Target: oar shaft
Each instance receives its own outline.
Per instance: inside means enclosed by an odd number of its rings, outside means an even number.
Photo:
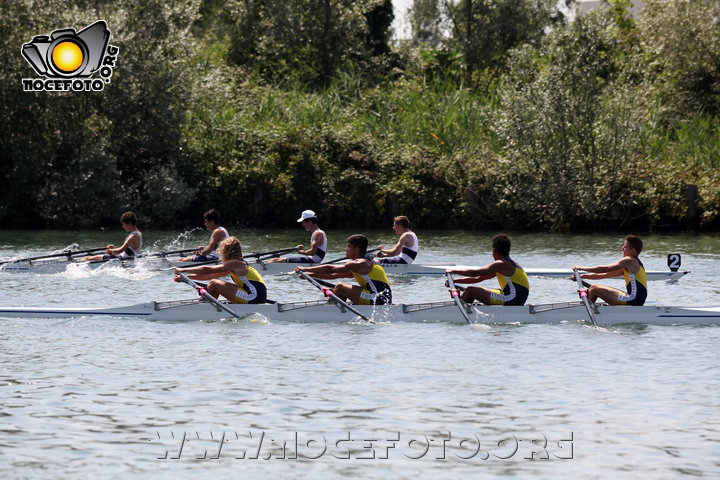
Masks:
[[[336,301],[336,306],[341,309],[346,308],[353,313],[358,316],[362,318],[366,321],[374,324],[375,322],[368,317],[363,314],[336,295],[328,288],[320,284],[317,280],[301,271],[299,273],[300,277],[308,281],[322,292],[326,296],[331,298]]]
[[[186,249],[170,251],[164,251],[150,254],[142,255],[138,255],[138,257],[161,257],[169,255],[182,254],[190,253],[199,250],[197,247],[192,249]]]
[[[323,262],[322,265],[335,263],[349,259],[345,256],[344,256],[325,262]],[[367,254],[375,252],[379,250],[379,248],[374,248],[366,251]]]
[[[97,252],[98,251],[102,251],[106,249],[106,247],[98,247],[98,248],[76,251],[67,251],[59,253],[40,256],[23,258],[11,260],[8,260],[0,262],[0,265],[11,263],[15,263],[38,260],[44,259],[65,257],[69,258],[75,255]]]
[[[243,258],[258,258],[264,256],[280,255],[281,254],[297,251],[297,247],[289,247],[287,248],[281,249],[263,252],[256,252],[249,254],[243,255]]]
[[[588,296],[588,291],[586,287],[590,286],[587,282],[583,282],[577,269],[573,269],[573,270],[578,287],[578,293],[586,309],[593,326],[597,327],[595,316],[589,301]]]
[[[466,312],[461,298],[460,298],[458,289],[455,286],[455,284],[451,274],[446,273],[446,275],[448,282],[449,289],[451,296],[458,307],[460,309],[461,313],[468,324],[472,323],[469,318]]]

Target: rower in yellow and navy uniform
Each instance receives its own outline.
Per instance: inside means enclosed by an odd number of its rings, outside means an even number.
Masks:
[[[392,294],[388,278],[384,269],[379,264],[373,264],[369,258],[368,260],[373,266],[369,273],[365,274],[360,274],[353,271],[353,276],[362,289],[359,300],[359,304],[372,305],[392,304]]]
[[[510,257],[506,257],[502,260],[514,264],[515,270],[511,276],[507,276],[497,271],[496,276],[501,289],[491,289],[490,302],[491,305],[523,306],[529,295],[529,279],[522,267],[515,262]]]
[[[267,299],[267,290],[263,278],[255,268],[248,266],[247,273],[242,276],[230,271],[230,276],[238,287],[233,303],[239,303],[254,304],[265,303]]]
[[[625,280],[627,292],[617,296],[617,305],[643,306],[647,298],[647,278],[645,269],[641,261],[637,258],[640,268],[637,273],[632,273],[626,269],[623,269],[623,275]]]
[[[208,293],[217,298],[221,295],[232,303],[241,303],[258,304],[267,302],[267,288],[261,275],[243,259],[242,248],[240,241],[236,237],[232,236],[221,241],[217,250],[220,257],[220,263],[216,265],[204,265],[178,269],[174,271],[185,273],[193,280],[210,280],[207,287]],[[234,281],[230,282],[218,278],[227,275]],[[174,281],[182,281],[177,274]]]
[[[611,264],[586,267],[576,265],[572,267],[587,272],[580,275],[583,279],[600,279],[623,276],[626,284],[626,292],[607,286],[594,284],[588,289],[588,297],[591,302],[595,302],[599,298],[611,305],[620,305],[643,306],[646,300],[648,292],[646,272],[642,263],[639,259],[643,246],[642,240],[634,235],[626,235],[622,246],[623,258]]]
[[[358,234],[348,237],[345,251],[348,261],[343,264],[328,264],[306,267],[296,267],[295,272],[304,272],[314,277],[325,279],[342,278],[354,278],[358,284],[340,283],[334,286],[333,293],[343,300],[351,300],[354,304],[377,305],[390,304],[392,300],[392,291],[386,273],[380,265],[374,264],[367,256],[368,239],[363,235]]]
[[[463,275],[465,278],[454,279],[454,283],[458,284],[469,283],[475,283],[496,277],[501,288],[495,289],[473,286],[466,288],[460,298],[467,303],[478,301],[486,305],[520,306],[525,304],[529,295],[530,287],[529,280],[524,270],[509,256],[511,245],[511,239],[506,234],[498,234],[492,238],[491,247],[494,261],[486,266],[477,268],[456,268],[447,269],[446,273]]]

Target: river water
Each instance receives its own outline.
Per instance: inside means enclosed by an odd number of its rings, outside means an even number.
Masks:
[[[328,479],[351,475],[360,478],[602,478],[658,479],[688,477],[720,478],[720,326],[633,326],[593,329],[581,323],[492,326],[437,323],[368,325],[243,321],[163,323],[136,319],[79,318],[75,319],[0,319],[0,474],[4,478],[158,478],[255,477]],[[94,270],[78,269],[50,275],[1,273],[2,306],[108,306],[194,297],[188,286],[172,282],[169,273],[135,269],[109,268]],[[720,238],[716,235],[648,235],[642,258],[648,270],[665,270],[667,253],[682,253],[682,269],[693,272],[678,281],[651,282],[648,304],[718,304],[720,259]],[[562,235],[513,233],[513,257],[525,267],[557,268],[610,262],[620,257],[621,235]],[[83,249],[122,241],[123,232],[4,232],[0,232],[0,258],[39,255],[77,242]],[[489,263],[489,232],[420,232],[420,262]],[[395,302],[447,300],[441,278],[393,278]],[[250,252],[307,243],[306,231],[244,231],[235,231]],[[531,279],[531,303],[576,300],[575,283],[564,280]],[[299,278],[267,277],[271,297],[283,300],[319,300],[319,293]],[[145,232],[146,250],[175,249],[205,242],[206,232]],[[340,256],[347,231],[329,231],[329,257]],[[392,231],[366,232],[373,243],[394,244]]]

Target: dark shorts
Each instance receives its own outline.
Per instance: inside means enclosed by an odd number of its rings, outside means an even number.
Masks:
[[[407,263],[403,257],[397,256],[395,257],[391,257],[383,258],[380,260],[380,264],[407,264]]]
[[[192,257],[192,261],[195,262],[215,261],[219,260],[217,256],[213,255],[196,255]]]
[[[311,257],[307,256],[303,256],[301,257],[289,257],[286,259],[286,263],[308,263],[313,264],[315,263]]]

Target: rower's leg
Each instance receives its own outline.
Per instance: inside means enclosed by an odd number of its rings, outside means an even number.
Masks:
[[[340,283],[335,286],[332,292],[343,300],[351,300],[355,304],[359,304],[360,296],[362,289],[360,286],[346,283]]]
[[[623,293],[619,290],[607,286],[594,284],[589,288],[588,293],[588,297],[591,302],[595,302],[598,298],[604,301],[610,305],[616,305],[618,296]]]
[[[235,303],[236,294],[238,290],[238,286],[233,283],[218,279],[214,279],[209,282],[207,290],[213,297],[218,298],[219,295],[221,295],[232,303]]]
[[[461,299],[466,303],[472,303],[476,300],[486,305],[491,305],[491,291],[483,287],[469,286],[471,287],[467,287],[461,296]]]

